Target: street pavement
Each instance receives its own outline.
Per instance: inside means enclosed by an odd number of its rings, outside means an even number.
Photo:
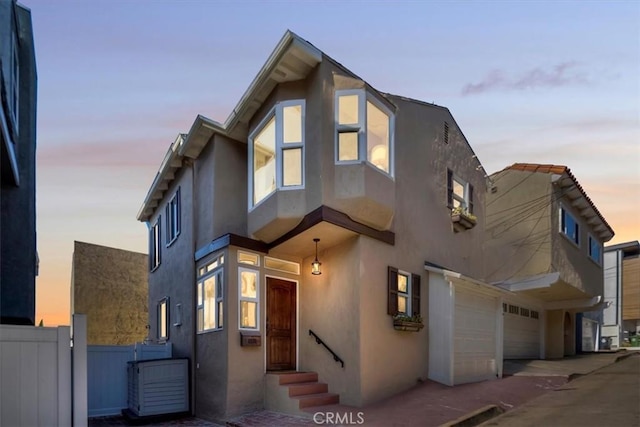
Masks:
[[[543,395],[521,406],[498,417],[481,424],[484,427],[510,426],[508,427],[559,426],[567,427],[576,426],[584,427],[593,426],[640,426],[640,354],[636,353],[625,359],[584,376],[579,377],[559,388]]]

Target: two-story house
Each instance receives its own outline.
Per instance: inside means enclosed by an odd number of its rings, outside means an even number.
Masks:
[[[219,420],[247,411],[264,408],[294,412],[302,407],[338,402],[359,407],[402,391],[429,377],[448,384],[499,377],[497,326],[501,308],[494,288],[478,281],[484,275],[483,257],[486,178],[484,170],[449,111],[443,107],[379,91],[297,35],[287,31],[224,124],[198,116],[187,134],[179,134],[167,152],[137,217],[149,226],[149,305],[151,336],[160,341],[172,341],[174,356],[190,358],[193,411],[200,417]],[[430,310],[429,288],[431,281],[445,290],[437,297],[468,320],[455,326],[447,310]],[[441,336],[454,333],[488,335],[478,364],[472,347],[459,345],[465,337]],[[393,323],[396,314],[422,315],[425,328],[415,333]],[[430,363],[430,352],[442,343],[436,363]],[[458,290],[456,302],[448,291],[455,281]],[[453,367],[454,352],[461,362]]]
[[[603,244],[613,238],[614,232],[567,166],[516,163],[490,176],[491,184],[486,197],[486,280],[512,292],[504,299],[504,358],[556,358],[576,354],[576,314],[601,310],[603,306]]]
[[[36,115],[37,81],[33,34],[30,10],[13,0],[0,2],[0,172],[0,323],[34,325],[35,319],[35,283],[38,266],[38,258],[36,244],[36,175]]]
[[[640,244],[637,240],[604,247],[604,298],[609,305],[603,309],[600,320],[602,337],[611,339],[610,344],[612,348],[620,347],[626,338],[627,341],[630,336],[640,335]]]

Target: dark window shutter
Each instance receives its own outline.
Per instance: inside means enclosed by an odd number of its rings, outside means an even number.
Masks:
[[[398,312],[398,269],[390,266],[388,268],[388,315],[396,315]]]
[[[157,222],[158,232],[158,237],[157,252],[158,250],[157,257],[157,261],[158,259],[157,265],[160,265],[161,261],[161,251],[162,243],[161,245],[162,240],[161,223],[161,217],[160,215]]]
[[[148,262],[149,270],[153,270],[153,262],[155,250],[154,243],[154,239],[155,237],[154,232],[154,228],[153,226],[149,228],[148,243]]]
[[[176,217],[177,225],[177,232],[178,234],[181,230],[181,200],[180,187],[178,187],[177,194],[177,219]]]
[[[166,241],[165,242],[167,245],[169,242],[171,231],[171,211],[170,213],[171,207],[171,202],[169,202],[165,208],[165,213],[166,219],[165,217],[165,222],[167,233],[165,237]]]
[[[447,205],[451,210],[453,207],[453,172],[449,169],[447,169]]]
[[[468,202],[469,204],[468,209],[469,213],[473,214],[473,203],[474,205],[473,198],[473,193],[474,195],[473,189],[473,185],[469,184],[468,183],[469,198]]]
[[[412,307],[413,315],[420,314],[420,289],[421,277],[418,275],[412,274],[411,292],[412,294],[411,299],[412,297]]]

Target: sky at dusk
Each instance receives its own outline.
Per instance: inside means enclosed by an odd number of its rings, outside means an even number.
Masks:
[[[178,133],[187,132],[198,114],[223,123],[287,29],[292,30],[381,91],[414,98],[448,107],[487,171],[493,173],[515,162],[567,164],[617,234],[610,244],[640,239],[640,2],[634,1],[472,1],[402,1],[394,2],[330,1],[318,2],[268,1],[21,0],[32,12],[38,72],[37,226],[40,274],[37,280],[37,322],[42,318],[47,326],[69,323],[70,275],[74,240],[143,252],[147,252],[147,228],[135,218],[163,157]]]

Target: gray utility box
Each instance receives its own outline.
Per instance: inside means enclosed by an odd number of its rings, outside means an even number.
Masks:
[[[129,362],[128,369],[128,409],[138,417],[185,412],[189,411],[189,392],[188,359],[161,359]]]

